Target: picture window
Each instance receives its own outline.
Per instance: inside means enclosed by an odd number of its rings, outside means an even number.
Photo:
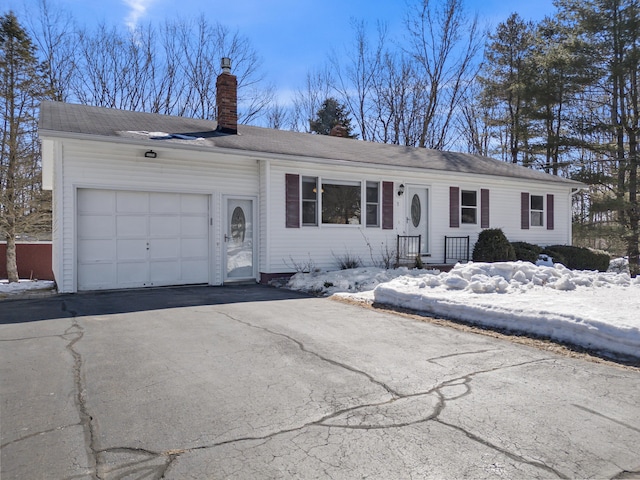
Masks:
[[[359,225],[361,222],[361,182],[353,182],[330,180],[322,181],[322,224],[342,224]]]

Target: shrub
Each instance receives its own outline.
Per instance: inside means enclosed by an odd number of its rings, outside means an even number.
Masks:
[[[532,244],[525,242],[511,242],[512,247],[513,246],[515,254],[517,260],[527,261],[535,264],[539,256],[542,252],[542,248],[538,245]]]
[[[362,262],[360,258],[348,252],[340,256],[333,254],[334,257],[340,269],[343,270],[357,268],[361,266]]]
[[[607,271],[610,261],[610,256],[603,252],[595,252],[587,248],[563,245],[553,245],[545,248],[544,252],[553,257],[554,262],[564,264],[567,268],[579,270],[590,270]]]
[[[478,240],[475,244],[472,257],[474,261],[485,262],[489,262],[512,261],[516,260],[514,248],[503,233],[501,229],[488,229],[482,231],[479,235]]]

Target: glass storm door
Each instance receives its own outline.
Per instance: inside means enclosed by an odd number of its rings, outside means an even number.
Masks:
[[[255,255],[254,248],[255,244],[254,239],[254,199],[226,198],[226,215],[224,241],[225,245],[225,281],[255,279],[254,259]]]
[[[421,235],[421,240],[420,253],[424,254],[429,252],[428,239],[428,189],[423,187],[409,187],[407,190],[407,234],[413,236]]]

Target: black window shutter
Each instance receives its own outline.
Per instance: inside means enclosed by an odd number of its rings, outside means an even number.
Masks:
[[[393,182],[382,182],[382,229],[393,229],[393,216],[394,186]]]
[[[529,193],[525,192],[521,192],[521,229],[529,229],[529,216],[530,200]]]
[[[300,228],[300,188],[299,175],[295,174],[285,174],[285,185],[286,193],[285,191],[286,203],[286,228]]]
[[[490,216],[489,199],[489,189],[481,189],[481,228],[489,228],[490,224]]]
[[[459,228],[460,224],[460,208],[459,203],[460,199],[459,194],[459,187],[450,187],[450,228]]]
[[[550,230],[554,230],[554,195],[552,194],[548,194],[547,197],[547,229]]]

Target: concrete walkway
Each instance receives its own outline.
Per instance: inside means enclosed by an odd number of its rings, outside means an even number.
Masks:
[[[98,479],[266,479],[553,478],[636,478],[640,473],[640,371],[568,358],[502,340],[449,329],[384,312],[256,285],[252,286],[176,288],[57,296],[33,300],[9,300],[0,303],[1,479]]]

